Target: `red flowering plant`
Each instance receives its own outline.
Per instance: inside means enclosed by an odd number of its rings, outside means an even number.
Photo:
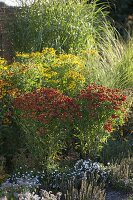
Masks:
[[[80,106],[81,117],[80,118],[77,122],[78,132],[79,133],[75,135],[80,139],[80,147],[82,151],[82,152],[86,153],[87,152],[91,154],[96,153],[96,156],[100,149],[101,149],[104,142],[106,141],[110,134],[108,133],[113,131],[118,125],[122,125],[124,123],[129,105],[125,95],[122,94],[120,90],[115,89],[111,89],[101,86],[95,84],[91,84],[86,88],[82,90],[81,91],[79,95],[77,95],[77,99]]]
[[[79,109],[77,104],[76,106],[75,100],[69,97],[62,94],[57,90],[48,88],[44,88],[40,89],[37,89],[32,92],[21,95],[14,100],[15,115],[19,121],[26,133],[27,139],[27,143],[30,150],[35,155],[39,158],[48,164],[56,157],[57,152],[63,148],[65,144],[65,138],[67,137],[68,129],[75,123],[76,115],[79,116]]]
[[[106,87],[95,85],[97,84],[91,84],[86,88],[79,93],[75,98],[71,98],[62,94],[61,92],[55,89],[49,88],[43,88],[34,90],[33,92],[25,93],[21,95],[14,100],[15,115],[21,126],[25,131],[27,139],[27,143],[30,151],[41,160],[44,159],[44,162],[50,163],[63,148],[65,148],[65,144],[69,137],[74,137],[78,138],[79,143],[75,145],[78,146],[83,154],[88,154],[93,157],[95,153],[97,155],[101,149],[103,144],[107,139],[110,135],[109,132],[111,132],[115,129],[117,125],[122,125],[126,116],[127,111],[128,107],[128,102],[123,94],[119,90],[106,88]]]

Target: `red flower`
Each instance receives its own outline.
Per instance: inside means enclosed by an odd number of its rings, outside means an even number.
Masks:
[[[108,123],[105,123],[103,127],[104,129],[105,130],[109,132],[112,132],[112,124],[110,122],[106,122]]]
[[[123,95],[121,98],[122,101],[125,101],[126,100],[126,96]]]
[[[58,90],[47,88],[43,88],[39,90],[34,90],[34,91],[30,93],[26,93],[22,95],[15,99],[14,103],[14,107],[23,112],[24,112],[24,116],[27,118],[30,118],[41,122],[46,124],[47,123],[52,123],[50,122],[56,120],[62,122],[64,122],[63,123],[67,121],[72,122],[74,118],[80,116],[79,107],[76,103],[77,102],[73,99],[60,93]],[[34,112],[34,116],[33,114]]]
[[[119,110],[119,107],[118,106],[114,106],[113,109],[115,110]]]
[[[28,119],[32,119],[47,125],[48,127],[52,123],[57,125],[60,124],[66,125],[66,123],[71,124],[71,125],[78,121],[78,123],[84,123],[84,119],[88,123],[94,124],[94,122],[103,124],[107,119],[111,119],[119,118],[119,114],[117,115],[111,113],[115,113],[115,110],[119,110],[120,115],[124,115],[123,111],[125,103],[126,97],[121,94],[119,90],[111,89],[101,86],[95,84],[91,84],[86,88],[81,91],[74,99],[64,95],[60,91],[50,88],[45,88],[37,89],[32,92],[26,93],[16,98],[14,102],[14,107],[20,111],[22,116]],[[116,121],[112,119],[112,122],[106,122],[103,127],[106,131],[111,132],[112,130],[112,124]]]
[[[113,113],[111,117],[114,119],[119,117],[118,116],[114,114]]]

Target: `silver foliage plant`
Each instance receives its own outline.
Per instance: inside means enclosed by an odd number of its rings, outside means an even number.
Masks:
[[[25,192],[17,194],[18,193],[14,193],[13,197],[14,199],[23,200],[60,200],[61,194],[59,191],[55,196],[51,191],[47,192],[46,190],[42,190],[40,196],[34,193],[35,192],[30,193],[32,192]],[[0,199],[1,200],[8,200],[8,198],[9,197],[5,196],[1,198]]]
[[[85,198],[94,199],[95,193],[97,193],[96,197],[104,199],[105,194],[104,193],[104,184],[108,177],[108,171],[102,166],[98,163],[90,160],[84,160],[80,159],[82,160],[77,161],[73,168],[70,169],[65,172],[60,172],[57,170],[49,173],[49,176],[45,171],[39,172],[41,171],[35,172],[33,171],[22,173],[22,168],[16,173],[9,178],[3,183],[1,184],[0,191],[0,196],[1,196],[0,200],[5,200],[13,196],[14,199],[27,200],[33,199],[34,200],[60,200],[61,196],[67,200],[71,199],[71,197],[76,198],[80,200],[84,200]],[[61,191],[63,194],[59,192],[55,195],[51,192],[46,192],[51,190],[54,191]]]

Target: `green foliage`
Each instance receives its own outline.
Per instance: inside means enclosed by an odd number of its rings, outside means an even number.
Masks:
[[[26,1],[22,3],[22,8],[17,11],[16,15],[16,19],[10,28],[9,33],[11,35],[12,41],[15,51],[25,52],[38,51],[42,50],[44,47],[55,48],[58,52],[63,51],[67,53],[73,52],[78,53],[84,49],[89,49],[97,46],[96,41],[100,42],[98,39],[101,33],[103,38],[106,34],[104,30],[108,27],[106,17],[105,19],[106,14],[103,10],[103,6],[97,6],[97,0],[93,1],[91,4],[87,4],[86,1],[72,0],[63,0],[65,1],[57,0],[51,0],[47,1],[37,0],[28,6]],[[107,26],[106,28],[105,23]]]
[[[116,69],[116,73],[117,77],[116,78],[115,87],[121,87],[121,89],[123,89],[132,88],[133,84],[133,53],[132,55],[133,49],[133,39],[131,39],[128,43],[123,54],[122,58],[117,65]]]
[[[51,161],[56,160],[56,155],[66,148],[66,140],[72,141],[73,139],[77,140],[73,143],[74,148],[80,149],[80,153],[89,154],[92,158],[98,154],[102,148],[103,144],[110,135],[105,131],[112,131],[115,125],[124,123],[124,111],[120,110],[117,106],[106,109],[111,103],[105,91],[101,91],[103,97],[98,96],[98,89],[92,91],[92,100],[83,101],[77,101],[80,106],[81,115],[76,116],[72,124],[67,120],[62,123],[58,120],[58,115],[50,115],[53,110],[57,111],[59,107],[55,109],[57,105],[52,103],[46,111],[39,95],[40,102],[36,100],[42,105],[34,104],[35,108],[32,107],[33,97],[36,91],[38,95],[41,88],[48,88],[59,89],[63,104],[65,97],[71,103],[69,96],[73,98],[72,101],[78,99],[78,95],[90,83],[94,82],[109,88],[117,88],[124,89],[131,88],[133,84],[133,79],[132,48],[133,50],[132,40],[126,45],[121,41],[119,35],[106,19],[106,14],[104,10],[104,6],[99,7],[97,0],[94,1],[90,4],[86,4],[86,1],[72,0],[53,0],[46,1],[36,0],[28,6],[26,2],[22,2],[22,7],[18,9],[14,23],[10,27],[9,32],[15,52],[26,52],[16,54],[15,62],[8,66],[2,60],[0,66],[0,84],[2,102],[0,106],[2,107],[1,124],[10,122],[9,118],[12,118],[12,103],[15,97],[21,94],[20,98],[24,96],[26,104],[30,109],[21,113],[20,108],[14,112],[17,122],[24,132],[24,140],[27,145],[23,148],[25,153],[17,151],[18,146],[14,147],[16,143],[17,134],[12,131],[5,136],[5,131],[0,135],[3,150],[0,151],[6,155],[10,154],[4,147],[10,146],[11,155],[15,154],[14,158],[16,161],[16,154],[23,158],[24,162],[28,162],[24,155],[31,155],[31,158],[37,157],[31,165],[36,167],[35,162],[43,166],[54,167],[54,163]],[[103,160],[109,160],[115,157],[116,152],[126,147],[130,150],[128,143],[124,142],[120,143],[110,141],[107,146]],[[62,119],[66,117],[67,112],[63,106]],[[46,120],[47,116],[50,126],[40,120]],[[49,115],[54,118],[49,120]],[[13,139],[11,139],[11,133],[13,133]],[[38,106],[42,106],[40,111]],[[27,103],[27,99],[29,100],[30,104]],[[27,98],[29,94],[31,99]],[[90,96],[89,92],[86,97]],[[69,113],[71,116],[74,112]],[[4,138],[6,142],[3,144]],[[55,107],[52,109],[53,104]],[[34,117],[40,117],[35,119]]]
[[[62,153],[62,149],[66,149],[66,142],[71,138],[78,138],[79,142],[75,143],[76,148],[79,148],[81,152],[85,157],[87,153],[91,158],[98,155],[98,154],[102,148],[104,143],[110,135],[109,133],[119,124],[123,124],[126,113],[128,109],[128,103],[125,96],[121,94],[119,90],[113,90],[100,86],[93,84],[82,90],[80,92],[75,98],[71,98],[68,96],[64,95],[59,91],[51,88],[43,88],[34,90],[33,92],[25,93],[15,98],[13,103],[14,107],[14,115],[16,119],[19,126],[21,126],[25,133],[27,142],[26,143],[30,152],[41,161],[43,165],[47,163],[47,166],[56,157],[58,153]]]
[[[14,157],[19,151],[19,149],[20,149],[25,146],[25,138],[24,138],[22,130],[16,125],[17,124],[13,122],[9,125],[2,125],[1,128],[0,136],[1,138],[0,152],[0,156],[4,156],[6,160],[6,168],[8,171],[12,171],[13,167],[13,163],[12,160]]]
[[[76,115],[77,111],[75,104],[73,99],[63,95],[58,91],[53,89],[45,88],[41,88],[43,89],[38,89],[33,92],[24,94],[18,97],[14,101],[14,115],[17,119],[17,123],[21,126],[25,133],[26,141],[26,145],[29,151],[35,157],[37,157],[39,165],[44,165],[50,167],[55,167],[50,162],[54,160],[57,155],[65,146],[65,142],[68,136],[67,137],[69,127],[72,126],[74,120],[74,115]]]
[[[93,75],[91,72],[91,79],[107,87],[114,88],[124,89],[128,89],[132,88],[133,82],[133,76],[132,47],[132,41],[133,40],[129,41],[129,44],[125,44],[121,41],[120,41],[118,37],[113,35],[113,30],[112,33],[108,29],[107,33],[107,37],[101,38],[101,41],[99,49],[99,58],[96,59],[99,61],[98,66],[95,62],[93,66],[93,67],[88,68],[93,71]],[[89,64],[89,59],[88,62]]]
[[[6,179],[8,175],[7,174],[5,171],[5,158],[1,156],[0,157],[0,184]]]
[[[132,139],[133,138],[129,137],[129,140],[122,140],[124,139],[118,140],[120,139],[113,137],[115,138],[110,138],[106,144],[104,146],[103,151],[102,149],[101,161],[105,163],[106,165],[109,162],[115,161],[119,159],[120,160],[124,157],[128,157],[129,152],[131,155],[132,151],[132,148],[131,143]]]
[[[4,59],[0,58],[0,106],[1,110],[0,115],[0,127],[4,122],[5,124],[7,120],[8,123],[8,119],[5,116],[6,113],[8,108],[7,107],[9,106],[7,106],[9,102],[8,103],[7,91],[9,87],[9,84],[7,78],[7,70],[6,61]]]
[[[109,132],[113,132],[116,128],[118,125],[122,125],[124,122],[125,115],[123,111],[127,112],[128,108],[128,107],[124,102],[119,90],[112,90],[108,88],[104,87],[93,84],[86,87],[88,88],[83,89],[77,97],[80,108],[82,118],[77,119],[77,127],[75,135],[80,141],[81,142],[80,146],[82,153],[86,153],[91,157],[97,157],[99,153],[103,147],[103,143],[105,143],[110,135],[109,136]]]
[[[23,166],[27,165],[31,170],[33,166],[37,169],[54,169],[58,168],[58,154],[62,154],[62,149],[65,149],[65,142],[67,139],[67,130],[59,128],[59,126],[57,123],[55,126],[51,125],[51,127],[46,129],[42,124],[34,121],[22,119],[21,118],[18,122],[19,126],[23,129],[24,133],[23,132],[25,139],[25,148],[24,153],[22,152],[18,153],[14,158],[14,166]]]
[[[11,118],[12,110],[11,97],[12,99],[15,95],[18,89],[14,88],[15,85],[11,83],[10,76],[9,67],[4,59],[0,58],[0,110],[1,108],[0,117],[0,127],[5,126],[11,124],[12,119]]]
[[[130,195],[128,198],[128,200],[133,200],[133,195]]]
[[[15,96],[17,90],[13,87],[16,86],[9,81],[11,81],[10,78],[9,67],[4,59],[1,58],[0,61],[0,156],[4,156],[6,160],[6,164],[9,171],[10,170],[12,169],[11,162],[13,161],[11,161],[14,155],[18,150],[23,142],[19,140],[20,138],[20,134],[21,134],[20,130],[17,126],[16,123],[14,123],[12,111],[13,110],[12,105],[11,99]]]
[[[110,176],[111,182],[113,187],[123,191],[124,189],[127,192],[132,192],[133,190],[133,159],[132,157],[128,157],[128,158],[123,159],[119,162],[120,161],[116,162],[110,166],[111,172]]]
[[[85,61],[79,56],[74,55],[70,54],[59,54],[58,56],[53,48],[46,48],[41,52],[43,53],[38,52],[29,54],[17,54],[16,58],[16,62],[15,62],[10,65],[9,72],[12,73],[11,77],[12,85],[14,85],[19,89],[20,93],[25,92],[33,91],[33,89],[37,88],[46,87],[58,89],[64,93],[70,96],[72,96],[77,93],[87,84],[88,80],[88,75],[89,71],[87,67],[85,65]]]
[[[114,27],[111,26],[109,20],[107,20],[107,14],[104,9],[106,4],[99,4],[97,0],[94,1],[90,4],[86,4],[86,1],[72,0],[68,1],[66,0],[62,1],[58,0],[50,1],[52,0],[46,1],[37,0],[28,6],[26,1],[22,1],[22,6],[16,14],[16,19],[13,24],[11,24],[9,32],[12,42],[15,51],[24,52],[40,51],[44,48],[49,47],[49,48],[53,47],[59,52],[72,53],[77,54],[81,54],[84,49],[85,51],[92,50],[97,50],[97,55],[95,55],[96,59],[92,59],[88,54],[87,59],[86,65],[90,72],[93,72],[88,75],[91,82],[96,82],[107,87],[124,89],[132,87],[132,83],[133,77],[132,73],[133,69],[132,62],[132,41],[127,49],[126,46],[117,32]]]
[[[131,117],[129,114],[128,119],[128,121],[122,126],[120,126],[112,133],[110,138],[109,138],[107,142],[104,146],[103,150],[102,150],[100,158],[101,158],[101,162],[105,163],[106,164],[111,162],[115,162],[119,160],[120,161],[124,158],[128,158],[129,155],[133,156],[133,148],[132,144],[133,140],[132,131],[132,118],[129,117]]]

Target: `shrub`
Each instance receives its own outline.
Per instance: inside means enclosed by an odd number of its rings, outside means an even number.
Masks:
[[[106,163],[119,160],[121,161],[124,158],[128,158],[129,154],[132,156],[133,150],[133,143],[132,128],[133,122],[132,117],[132,104],[131,107],[129,110],[126,122],[125,121],[124,125],[120,126],[112,133],[110,138],[108,140],[106,144],[105,144],[100,157],[102,161],[102,162]]]
[[[114,137],[109,138],[107,142],[104,146],[100,156],[100,160],[104,163],[107,164],[108,162],[117,161],[118,159],[121,160],[124,158],[127,158],[129,154],[132,154],[132,137],[130,137],[126,139],[120,139],[114,136]],[[119,133],[118,133],[119,135],[121,134]]]
[[[86,155],[87,152],[92,157],[98,153],[99,153],[103,143],[106,141],[109,136],[109,132],[111,132],[116,125],[124,123],[124,119],[128,108],[128,103],[126,100],[126,96],[122,95],[119,90],[114,90],[92,84],[80,92],[80,94],[75,98],[71,98],[62,94],[58,91],[53,89],[47,88],[38,89],[33,92],[23,94],[18,97],[14,100],[15,115],[19,125],[21,125],[27,136],[27,143],[29,146],[30,151],[32,151],[36,154],[39,159],[40,156],[40,162],[46,155],[46,160],[51,158],[53,159],[62,148],[64,148],[68,138],[72,138],[75,137],[79,139],[78,145],[80,150],[82,154]]]
[[[15,97],[18,91],[14,84],[11,83],[10,77],[11,73],[9,69],[9,65],[7,65],[7,61],[1,58],[0,59],[0,100],[1,98],[0,105],[1,110],[0,117],[0,126],[4,125],[8,125],[11,124],[11,113],[12,111],[11,98]]]
[[[8,93],[10,86],[9,79],[8,81],[8,77],[7,73],[8,74],[7,70],[8,68],[6,64],[6,61],[5,60],[1,58],[0,61],[0,97],[1,101],[0,102],[0,106],[2,110],[1,109],[0,120],[0,127],[3,124],[8,124],[9,120],[8,117],[8,113],[6,113],[10,110],[8,110],[9,106],[9,100]]]
[[[80,56],[76,56],[71,54],[56,54],[55,50],[52,48],[45,48],[40,54],[39,52],[28,54],[17,54],[16,61],[11,65],[9,70],[13,73],[11,78],[12,82],[12,84],[16,86],[21,92],[27,92],[32,91],[36,88],[47,87],[51,88],[58,89],[64,93],[71,96],[75,95],[78,91],[83,88],[88,81],[88,75],[89,69],[85,66],[85,62],[84,61]]]
[[[7,109],[11,108],[12,112],[12,99],[24,92],[28,92],[15,99],[17,111],[16,113],[19,126],[21,126],[24,131],[29,133],[26,135],[30,151],[32,150],[41,160],[42,155],[46,155],[45,160],[53,158],[61,150],[66,146],[65,138],[73,138],[75,137],[79,140],[75,146],[85,155],[87,152],[92,157],[98,153],[102,147],[102,143],[105,142],[109,134],[105,133],[104,129],[111,132],[113,130],[112,125],[124,123],[124,116],[126,112],[127,106],[124,102],[126,102],[126,97],[117,90],[110,89],[93,84],[88,87],[89,88],[83,89],[88,83],[88,69],[85,65],[85,58],[69,54],[61,54],[57,55],[54,49],[50,48],[45,48],[42,53],[38,52],[29,54],[18,54],[14,63],[8,66],[8,70],[4,71],[2,68],[5,74],[2,78],[2,81],[8,81],[11,87],[7,87],[5,99],[9,98],[9,105],[7,105]],[[91,50],[90,55],[91,60],[95,59]],[[37,148],[32,147],[35,142]],[[47,148],[43,149],[44,144],[46,144]],[[38,152],[42,150],[42,154]],[[56,90],[58,88],[60,92]],[[48,141],[45,143],[42,141]]]
[[[95,85],[97,84],[93,84],[86,87],[88,88],[83,89],[77,97],[80,108],[81,116],[82,116],[79,121],[77,120],[78,126],[77,133],[74,135],[79,138],[81,143],[80,144],[81,149],[82,147],[82,152],[86,153],[87,151],[91,157],[93,155],[94,151],[96,156],[98,153],[102,147],[102,144],[106,141],[109,136],[108,132],[112,132],[115,129],[118,124],[120,125],[124,123],[124,119],[126,116],[128,105],[126,102],[126,96],[122,95],[120,91],[116,89],[111,89],[101,86]],[[79,129],[79,134],[78,132]]]
[[[53,89],[46,88],[42,89],[33,91],[35,92],[24,94],[16,98],[14,102],[14,106],[16,110],[15,114],[17,117],[19,125],[22,127],[26,134],[27,140],[27,144],[29,147],[29,151],[35,154],[39,160],[41,162],[50,160],[54,158],[59,150],[64,147],[67,136],[69,134],[68,131],[73,124],[75,119],[75,115],[79,115],[78,107],[75,103],[74,99],[69,97],[65,96],[58,91]]]
[[[21,146],[19,142],[21,132],[20,130],[14,121],[12,111],[13,111],[12,104],[12,97],[13,99],[16,95],[17,96],[18,91],[15,86],[11,81],[11,76],[12,72],[10,72],[9,68],[10,68],[6,61],[4,59],[0,58],[0,156],[4,156],[6,160],[6,167],[8,163],[8,170],[11,170],[11,161],[13,156],[17,151],[20,146]],[[21,143],[22,145],[22,140]]]

